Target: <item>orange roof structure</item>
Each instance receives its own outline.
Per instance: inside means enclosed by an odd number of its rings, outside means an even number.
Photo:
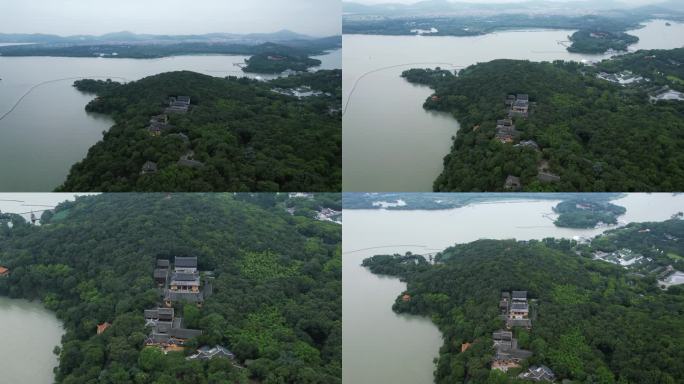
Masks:
[[[463,343],[461,347],[461,352],[464,352],[470,348],[472,344],[465,342],[467,343]]]
[[[5,276],[9,274],[9,269],[5,267],[1,266],[0,267],[0,276]]]
[[[183,346],[175,345],[172,344],[164,347],[163,348],[164,352],[169,353],[167,352],[171,352],[184,351],[185,349]]]
[[[99,335],[106,331],[111,325],[110,323],[106,322],[105,323],[99,324],[97,326],[97,334]]]

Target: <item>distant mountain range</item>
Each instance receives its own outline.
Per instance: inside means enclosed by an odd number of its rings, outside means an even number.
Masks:
[[[684,1],[678,0],[670,0],[645,6],[636,6],[617,0],[586,1],[582,0],[563,2],[544,0],[531,0],[512,3],[476,3],[442,0],[427,0],[409,4],[402,4],[392,3],[369,5],[352,2],[343,2],[343,11],[345,15],[398,17],[436,15],[451,15],[456,14],[463,16],[470,14],[530,13],[545,14],[579,14],[592,13],[600,11],[647,11],[651,13],[666,13],[671,11],[684,12]]]
[[[278,43],[332,39],[336,37],[331,37],[322,39],[301,34],[299,34],[285,29],[274,33],[235,34],[229,33],[214,33],[198,35],[166,35],[138,34],[126,31],[105,34],[99,36],[87,35],[62,36],[46,34],[6,34],[0,33],[0,43],[25,43],[48,44],[89,45],[96,44],[120,44],[124,43],[135,44],[172,44],[197,42],[206,43],[228,43],[233,44],[256,45],[266,43]]]

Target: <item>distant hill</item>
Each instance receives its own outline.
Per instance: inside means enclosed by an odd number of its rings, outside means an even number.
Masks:
[[[81,45],[115,43],[156,43],[160,44],[167,43],[192,42],[214,42],[249,44],[255,45],[267,42],[281,43],[291,41],[312,41],[320,38],[301,34],[287,30],[282,30],[272,33],[234,34],[230,33],[213,33],[197,35],[168,35],[138,34],[127,31],[114,32],[102,35],[83,35],[63,36],[47,34],[16,34],[0,33],[0,43],[26,43],[49,44],[77,44]]]
[[[532,0],[515,3],[474,3],[444,0],[426,0],[410,4],[387,3],[374,5],[368,5],[352,2],[343,2],[343,12],[348,15],[373,15],[391,17],[399,17],[437,15],[447,15],[452,14],[462,16],[466,14],[528,13],[565,14],[580,14],[611,10],[627,11],[635,9],[667,10],[684,11],[684,3],[676,0],[671,0],[644,7],[635,6],[617,0],[587,1],[582,0],[566,2],[562,2],[543,0]]]

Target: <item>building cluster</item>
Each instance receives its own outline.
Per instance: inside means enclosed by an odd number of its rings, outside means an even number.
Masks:
[[[183,350],[188,340],[200,336],[203,331],[194,329],[185,328],[183,318],[176,315],[173,304],[177,302],[193,303],[199,306],[203,303],[205,294],[211,294],[211,283],[206,283],[203,289],[196,257],[175,257],[173,266],[168,259],[158,259],[153,274],[154,280],[163,296],[163,306],[143,311],[146,325],[151,331],[145,341],[145,346],[159,347],[165,352]],[[210,347],[206,346],[201,348],[193,355],[187,359],[194,359],[207,360],[216,357],[234,358],[233,354],[225,348],[220,346]]]
[[[301,100],[302,99],[310,97],[326,96],[330,97],[332,94],[325,92],[315,90],[308,86],[303,86],[295,88],[275,88],[271,90],[272,92],[283,95],[288,96],[295,97]]]
[[[178,96],[176,97],[170,97],[169,102],[169,106],[165,110],[165,114],[182,113],[187,113],[190,107],[191,101],[190,96]]]
[[[506,178],[506,179],[504,183],[504,189],[508,191],[517,191],[521,189],[522,189],[522,184],[520,178],[516,176],[510,175]]]
[[[234,354],[226,348],[218,345],[213,347],[205,346],[198,349],[195,354],[192,355],[187,358],[189,360],[210,360],[217,357],[227,358],[231,360],[235,358]]]
[[[530,105],[529,99],[529,95],[525,94],[518,94],[516,95],[508,95],[505,103],[507,108],[509,117],[527,117],[529,113]]]
[[[204,164],[203,163],[199,161],[194,159],[194,155],[195,155],[194,151],[190,150],[183,155],[182,155],[177,163],[177,165],[182,166],[180,167],[200,168],[204,166]]]
[[[523,360],[531,356],[532,352],[518,348],[517,341],[513,336],[512,327],[518,327],[531,328],[531,321],[529,318],[529,307],[526,291],[515,291],[511,292],[503,292],[499,304],[501,316],[505,321],[506,329],[494,332],[492,336],[495,352],[491,365],[492,369],[500,370],[506,372],[512,368],[518,368]]]
[[[511,118],[505,118],[497,121],[495,138],[503,143],[512,143],[519,135],[519,131],[517,131],[513,122]]]
[[[523,360],[532,356],[532,352],[519,348],[517,340],[513,335],[512,329],[516,327],[522,327],[528,330],[533,326],[530,317],[530,309],[526,291],[513,291],[511,292],[502,292],[501,298],[499,303],[500,315],[505,323],[505,328],[492,333],[492,336],[495,353],[491,363],[491,368],[505,372],[513,368],[520,368]],[[528,371],[519,374],[518,378],[527,380],[538,381],[547,381],[552,382],[556,379],[553,373],[547,366],[531,366]]]
[[[530,108],[529,95],[523,94],[511,95],[513,94],[507,96],[505,103],[506,110],[508,117],[497,121],[495,138],[502,143],[513,143],[519,135],[519,131],[517,131],[513,121],[513,117],[528,117]],[[537,144],[533,141],[527,141],[521,146],[530,146],[539,149]]]
[[[188,340],[202,335],[202,330],[188,329],[183,327],[183,318],[175,316],[174,308],[157,308],[144,311],[144,315],[146,327],[150,328],[150,333],[145,341],[145,346],[154,346],[162,348],[165,352],[183,350],[185,344]]]
[[[169,260],[157,260],[157,266],[154,272],[155,281],[163,293],[163,299],[165,307],[170,307],[177,302],[193,303],[199,306],[203,305],[205,295],[211,294],[212,287],[211,284],[206,284],[203,288],[201,284],[200,274],[197,267],[197,257],[175,257],[172,270],[170,266]]]
[[[499,306],[502,316],[506,322],[506,328],[510,329],[514,327],[523,327],[527,329],[530,329],[532,325],[529,316],[529,305],[526,291],[514,291],[511,293],[507,292],[503,292],[501,298]]]
[[[151,136],[160,136],[164,130],[168,130],[174,127],[168,123],[168,115],[164,114],[160,115],[152,116],[149,122],[148,131]]]
[[[172,130],[175,127],[169,123],[169,114],[180,113],[187,113],[190,107],[191,98],[188,96],[178,96],[169,98],[169,105],[165,109],[163,114],[152,116],[149,121],[149,125],[147,126],[147,130],[150,136],[156,137],[160,136],[166,131]],[[180,166],[185,167],[198,168],[204,165],[202,162],[195,160],[193,151],[189,151],[180,157],[177,163]],[[158,164],[152,161],[148,161],[142,165],[141,175],[152,174],[158,172]],[[182,140],[184,144],[188,145],[190,141],[188,136],[182,133],[175,133],[168,136],[175,136]]]
[[[551,382],[555,381],[555,375],[551,369],[544,365],[539,366],[531,366],[526,373],[525,371],[519,375],[518,378],[526,380],[537,381],[537,382],[546,381]]]
[[[142,167],[141,172],[142,175],[156,173],[158,169],[158,166],[156,162],[148,161],[144,163]]]
[[[517,341],[513,336],[511,331],[501,330],[493,333],[492,335],[495,353],[491,363],[491,369],[498,370],[505,372],[512,368],[518,368],[523,360],[532,356],[532,352],[518,348]]]

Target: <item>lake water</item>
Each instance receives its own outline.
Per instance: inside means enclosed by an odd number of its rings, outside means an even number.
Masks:
[[[236,64],[244,63],[246,56],[228,55],[195,55],[146,60],[128,59],[34,57],[0,57],[0,117],[12,110],[0,123],[0,191],[31,191],[42,192],[54,190],[65,180],[71,166],[85,157],[88,149],[102,138],[102,133],[112,126],[113,122],[109,117],[85,112],[85,105],[94,97],[75,90],[72,86],[74,80],[79,77],[92,78],[96,77],[111,78],[117,81],[133,81],[148,76],[169,71],[188,70],[219,77],[230,76],[244,76],[268,79],[275,76],[245,74]],[[322,60],[321,69],[341,68],[341,50],[335,50],[315,58]]]
[[[47,384],[54,382],[53,368],[58,365],[58,358],[53,352],[54,347],[60,345],[64,331],[61,324],[52,312],[46,309],[39,303],[0,297],[0,330],[2,334],[2,343],[0,343],[0,382],[5,383]]]
[[[405,288],[405,284],[396,279],[374,275],[360,265],[362,260],[377,254],[412,253],[428,253],[441,250],[456,243],[466,243],[483,238],[528,240],[549,237],[566,238],[595,236],[609,228],[580,230],[555,227],[549,217],[558,201],[544,201],[520,200],[477,204],[450,210],[426,211],[345,210],[343,238],[343,384],[383,383],[404,384],[432,384],[434,366],[433,358],[437,357],[442,340],[438,329],[426,318],[396,314],[390,309],[396,298]],[[684,195],[660,194],[631,194],[614,202],[628,209],[620,219],[620,223],[667,220],[673,214],[684,210]]]
[[[410,84],[400,77],[401,72],[410,68],[440,66],[444,68],[453,69],[502,58],[538,61],[567,60],[599,60],[608,56],[569,53],[559,42],[567,40],[574,31],[552,30],[532,30],[528,31],[508,31],[473,37],[397,36],[344,35],[343,79],[344,101],[346,105],[343,134],[343,187],[345,191],[431,191],[433,182],[442,170],[443,157],[449,152],[452,140],[459,128],[458,122],[449,115],[425,111],[421,105],[432,92],[429,88]],[[684,24],[672,22],[670,27],[665,26],[665,21],[657,20],[645,24],[644,28],[630,32],[642,39],[635,48],[644,49],[681,47],[684,42]]]
[[[30,302],[25,300],[11,299],[0,296],[0,332],[2,332],[2,341],[0,345],[0,383],[48,384],[54,382],[54,377],[52,369],[58,365],[57,356],[52,353],[54,347],[61,344],[61,337],[64,332],[61,324],[54,314],[46,309],[38,302]],[[21,214],[28,220],[33,209],[39,217],[42,209],[55,206],[61,202],[74,199],[75,193],[11,193],[0,193],[0,211]]]

